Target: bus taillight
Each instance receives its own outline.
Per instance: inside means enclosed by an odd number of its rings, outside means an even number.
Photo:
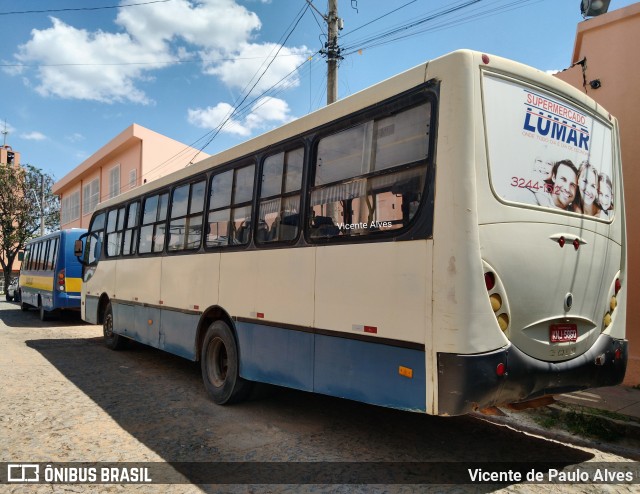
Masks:
[[[65,289],[65,270],[63,269],[58,272],[57,280],[58,288],[59,291],[64,291]]]
[[[615,281],[615,295],[617,296],[622,286],[619,278],[618,277]]]
[[[484,276],[485,280],[485,284],[488,291],[492,290],[494,288],[495,284],[495,275],[491,272],[485,272]]]

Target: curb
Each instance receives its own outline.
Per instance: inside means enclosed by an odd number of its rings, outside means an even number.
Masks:
[[[624,438],[640,442],[640,423],[629,417],[613,412],[609,412],[598,409],[557,402],[538,410],[531,410],[531,414],[545,414],[559,420],[564,428],[571,432],[601,440],[609,441]]]
[[[518,412],[503,409],[502,415],[484,415],[480,413],[470,414],[477,419],[508,427],[529,434],[537,435],[549,439],[582,447],[592,448],[626,457],[632,460],[640,461],[640,422],[622,415],[585,407],[556,402],[554,404]]]

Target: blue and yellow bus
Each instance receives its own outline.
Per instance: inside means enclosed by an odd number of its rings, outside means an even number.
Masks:
[[[83,229],[71,229],[54,232],[31,240],[26,244],[20,275],[21,308],[26,311],[33,307],[39,310],[40,319],[44,321],[55,311],[80,309],[82,274],[82,266],[74,255],[74,242],[87,231]]]

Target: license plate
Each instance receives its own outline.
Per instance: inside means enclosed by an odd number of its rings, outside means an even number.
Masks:
[[[551,343],[568,342],[576,342],[578,335],[577,324],[550,324],[550,336],[549,338]]]

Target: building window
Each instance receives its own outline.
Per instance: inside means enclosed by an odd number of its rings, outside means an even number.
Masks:
[[[138,170],[134,169],[129,171],[129,188],[132,189],[136,187],[137,183],[137,171]]]
[[[72,193],[66,197],[63,197],[61,203],[61,225],[72,222],[80,218],[80,192],[79,190]]]
[[[100,183],[99,178],[94,179],[94,180],[83,186],[83,199],[82,214],[85,215],[93,213],[99,202],[100,194]]]
[[[112,198],[120,194],[120,165],[118,164],[109,171],[109,198]]]

